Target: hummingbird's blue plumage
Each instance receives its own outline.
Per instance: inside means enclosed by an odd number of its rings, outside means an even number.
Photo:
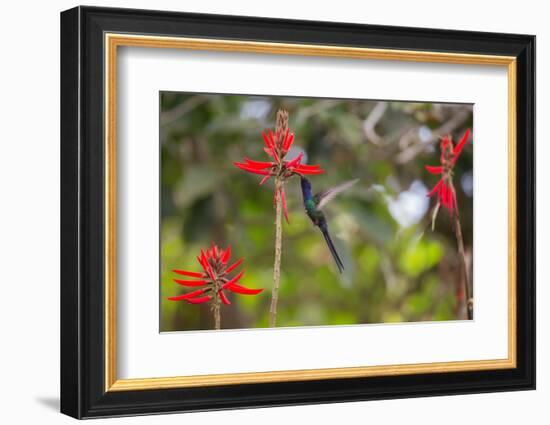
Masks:
[[[322,210],[318,207],[323,197],[322,193],[313,195],[311,184],[307,178],[301,176],[301,185],[304,207],[308,216],[311,220],[321,231],[332,255],[341,274],[343,272],[344,268],[343,264],[336,250],[329,233],[326,218]]]
[[[306,178],[302,176],[301,177],[301,185],[303,197],[304,201],[309,199],[313,199],[312,187],[310,181]]]

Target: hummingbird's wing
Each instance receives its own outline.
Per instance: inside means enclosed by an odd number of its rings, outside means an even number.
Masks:
[[[326,190],[315,195],[315,198],[318,208],[321,209],[325,206],[340,193],[350,188],[360,180],[358,179],[353,179],[340,184],[332,188]]]

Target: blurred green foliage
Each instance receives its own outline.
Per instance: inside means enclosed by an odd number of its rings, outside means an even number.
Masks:
[[[321,165],[327,174],[311,177],[314,190],[318,191],[352,178],[360,178],[359,183],[332,201],[326,209],[329,227],[346,268],[342,276],[338,273],[321,234],[311,223],[303,210],[298,178],[287,184],[287,198],[291,223],[284,224],[281,284],[278,309],[278,326],[340,325],[367,323],[462,319],[464,315],[456,240],[446,211],[440,211],[434,232],[430,229],[432,201],[425,195],[438,179],[424,170],[424,164],[439,165],[439,137],[449,133],[457,140],[472,123],[472,105],[224,95],[206,95],[163,92],[161,98],[161,331],[212,329],[213,323],[209,306],[170,301],[166,298],[189,291],[173,282],[173,268],[201,271],[195,256],[213,242],[223,247],[231,244],[234,259],[245,257],[246,273],[241,281],[245,286],[266,288],[259,296],[229,294],[232,305],[222,307],[222,328],[250,328],[267,326],[271,291],[274,248],[273,182],[258,186],[260,177],[239,170],[232,164],[245,156],[258,160],[269,160],[263,149],[261,131],[273,126],[278,107],[289,109],[291,130],[296,134],[295,148],[305,151],[308,163]],[[468,143],[455,169],[455,183],[467,254],[471,259],[473,191],[472,146]]]

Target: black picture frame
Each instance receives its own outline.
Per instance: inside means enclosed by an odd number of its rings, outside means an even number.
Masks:
[[[319,22],[122,9],[77,7],[61,13],[61,366],[61,412],[76,418],[81,418],[321,403],[535,389],[535,36],[508,34]],[[104,36],[106,32],[149,34],[172,36],[357,47],[513,56],[517,58],[517,316],[517,367],[512,369],[321,380],[112,392],[105,392],[104,255],[104,123]]]

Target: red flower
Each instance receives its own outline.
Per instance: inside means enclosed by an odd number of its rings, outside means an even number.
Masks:
[[[174,278],[175,282],[181,285],[189,287],[200,287],[200,288],[182,295],[167,298],[174,301],[184,300],[189,303],[194,304],[201,304],[212,300],[217,302],[220,301],[227,305],[231,304],[224,291],[227,290],[238,294],[255,295],[263,291],[263,289],[250,289],[237,284],[244,274],[244,269],[232,278],[228,275],[244,261],[243,257],[230,265],[228,265],[231,252],[230,246],[225,250],[220,249],[217,245],[213,244],[211,248],[201,252],[197,259],[203,270],[202,272],[198,272],[176,269],[173,272],[180,275],[195,278],[193,280]]]
[[[470,129],[467,129],[459,143],[454,147],[450,136],[445,136],[440,143],[440,166],[425,166],[426,170],[432,174],[443,176],[426,196],[430,196],[437,195],[438,202],[446,208],[451,215],[458,213],[458,208],[455,189],[452,181],[453,169],[470,135]]]
[[[291,160],[284,159],[291,147],[295,138],[294,133],[291,133],[287,125],[288,119],[288,115],[285,111],[286,117],[273,135],[272,129],[262,132],[264,144],[264,151],[271,157],[271,161],[256,161],[245,157],[243,162],[234,162],[235,166],[250,173],[261,175],[263,176],[259,184],[262,185],[271,177],[280,177],[283,181],[294,175],[317,174],[321,174],[325,172],[317,165],[312,165],[302,164],[303,155],[305,154],[301,153]],[[288,214],[284,189],[284,185],[281,185],[280,193],[285,217],[288,223]],[[274,201],[277,200],[278,192],[274,193]]]
[[[249,159],[245,157],[243,163],[235,162],[234,165],[248,172],[265,176],[259,184],[265,183],[271,176],[283,175],[289,177],[294,174],[321,174],[325,171],[321,169],[319,165],[312,165],[302,164],[303,152],[293,159],[288,161],[284,159],[290,149],[294,140],[294,133],[290,133],[289,129],[287,128],[282,138],[277,130],[274,135],[271,129],[267,129],[267,136],[264,130],[262,134],[265,145],[264,150],[273,160],[268,162],[256,161]]]

